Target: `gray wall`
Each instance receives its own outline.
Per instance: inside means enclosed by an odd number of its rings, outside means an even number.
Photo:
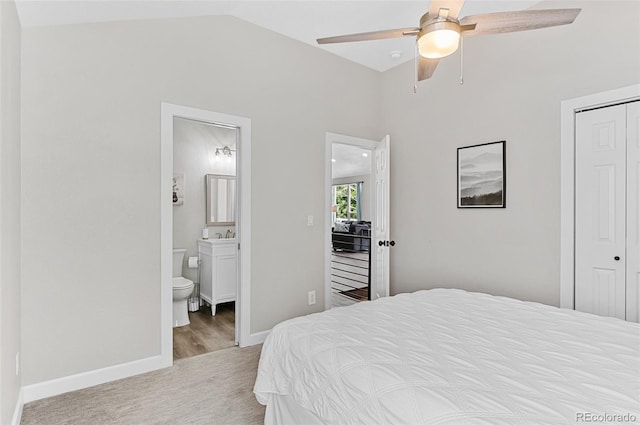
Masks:
[[[251,332],[263,331],[287,318],[324,309],[322,303],[307,307],[307,291],[323,292],[323,225],[306,227],[307,215],[314,215],[319,224],[324,213],[324,152],[326,131],[379,139],[380,102],[379,73],[293,40],[230,17],[195,18],[29,28],[23,31],[23,292],[23,315],[24,384],[30,384],[157,355],[160,350],[160,181],[160,102],[167,102],[252,118],[252,279]],[[285,207],[286,199],[296,201]]]
[[[471,38],[465,41],[465,85],[459,87],[459,55],[442,60],[432,79],[420,84],[417,95],[412,93],[413,65],[409,63],[385,73],[382,87],[384,104],[383,127],[392,137],[391,170],[392,191],[391,232],[397,243],[391,254],[391,292],[396,293],[436,287],[454,287],[559,305],[560,189],[560,101],[638,83],[640,79],[640,4],[636,2],[542,2],[538,7],[582,7],[583,11],[572,25],[527,32]],[[507,140],[506,209],[456,209],[456,147],[500,140]]]
[[[21,376],[16,376],[15,361],[16,355],[21,349],[21,313],[20,232],[21,223],[20,210],[21,177],[20,138],[20,100],[21,30],[14,1],[1,1],[0,6],[0,423],[7,424],[11,422],[18,398],[21,382]]]
[[[188,256],[197,256],[197,240],[202,238],[202,232],[206,217],[206,205],[205,174],[235,175],[235,161],[229,162],[223,159],[217,160],[211,160],[215,155],[215,147],[227,145],[235,148],[236,138],[236,130],[213,126],[198,122],[174,118],[174,150],[173,163],[174,173],[183,173],[185,181],[185,197],[183,205],[173,205],[173,247],[187,249],[183,266],[183,276],[195,282],[199,281],[197,269],[189,269],[186,264]],[[234,226],[208,226],[210,238],[216,237],[216,233],[226,234],[227,229],[234,231]]]

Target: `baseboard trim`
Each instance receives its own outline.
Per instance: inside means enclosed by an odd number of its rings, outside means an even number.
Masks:
[[[14,417],[13,425],[19,425],[24,404],[30,402],[113,381],[168,367],[172,365],[160,356],[152,357],[118,365],[108,367],[25,386],[21,390]],[[248,340],[243,346],[251,346],[263,343],[271,330],[250,334]]]
[[[23,389],[21,388],[19,392],[18,398],[14,412],[11,424],[14,425],[20,425],[24,404],[23,397]]]
[[[166,363],[160,355],[148,358],[95,370],[29,385],[23,387],[22,400],[25,403],[97,385],[160,369],[172,365]]]
[[[246,347],[264,343],[264,342],[266,338],[270,332],[270,330],[250,334],[248,340],[246,341],[242,341],[245,343],[240,346],[242,347]]]

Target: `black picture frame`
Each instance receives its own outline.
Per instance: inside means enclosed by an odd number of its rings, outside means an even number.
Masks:
[[[457,208],[506,208],[506,141],[493,142],[462,147],[457,149]]]

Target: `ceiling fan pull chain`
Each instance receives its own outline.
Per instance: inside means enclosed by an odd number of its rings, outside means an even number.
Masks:
[[[416,42],[415,46],[414,61],[414,84],[413,91],[415,95],[417,93],[418,75],[418,57],[419,53],[417,41]]]
[[[459,83],[460,85],[464,85],[464,42],[464,37],[460,37],[460,78]]]

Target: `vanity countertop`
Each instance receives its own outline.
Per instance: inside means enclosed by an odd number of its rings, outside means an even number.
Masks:
[[[236,238],[211,238],[209,239],[200,239],[199,238],[198,243],[218,244],[225,243],[234,243],[236,242]]]

